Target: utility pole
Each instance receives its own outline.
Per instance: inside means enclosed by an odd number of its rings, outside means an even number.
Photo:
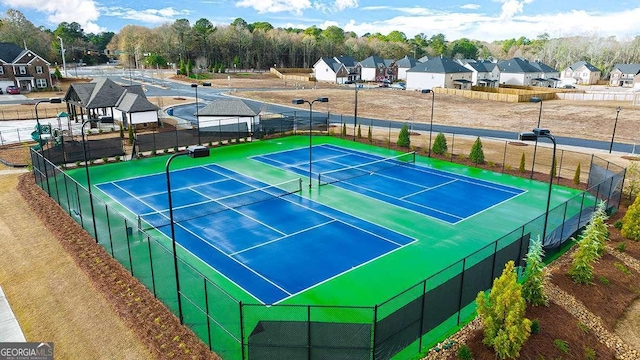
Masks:
[[[66,69],[65,50],[63,40],[60,36],[56,37],[60,40],[61,48],[61,52],[63,64],[63,68],[64,76],[67,77],[68,77],[68,75]]]

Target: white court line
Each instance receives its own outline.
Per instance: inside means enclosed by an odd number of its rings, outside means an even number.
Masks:
[[[404,200],[409,197],[435,189],[455,182],[459,180],[452,180],[447,182],[431,187],[426,187],[422,190],[406,195],[396,199],[403,200]]]
[[[224,178],[226,179],[221,179],[219,180],[201,183],[195,185],[191,185],[182,187],[175,188],[172,186],[171,190],[172,192],[181,190],[186,189],[190,189],[194,187],[203,186],[220,183],[229,180],[229,178]],[[167,193],[166,188],[165,191],[152,193],[140,196],[140,198],[144,198],[158,195]]]

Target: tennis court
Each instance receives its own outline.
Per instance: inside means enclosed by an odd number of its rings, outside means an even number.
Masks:
[[[301,189],[301,181],[296,179],[272,186],[214,164],[175,171],[171,173],[173,213],[175,221],[176,240],[182,247],[208,264],[263,304],[274,304],[392,252],[416,240],[296,195]],[[138,216],[140,229],[158,229],[167,236],[171,236],[165,172],[98,184],[97,188]],[[295,217],[295,223],[286,220]],[[329,258],[330,262],[322,261]]]
[[[423,214],[448,223],[455,224],[521,194],[526,191],[514,187],[472,178],[415,164],[415,153],[409,153],[387,158],[330,144],[324,144],[313,147],[314,175],[318,177],[318,185],[332,184],[351,191]],[[303,175],[308,174],[308,148],[302,148],[258,156],[253,159]]]

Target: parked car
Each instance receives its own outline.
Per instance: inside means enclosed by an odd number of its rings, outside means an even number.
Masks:
[[[405,90],[406,88],[406,84],[402,82],[398,82],[396,83],[395,83],[390,86],[392,89],[401,90]]]
[[[20,89],[16,86],[10,85],[12,86],[7,86],[6,91],[7,94],[20,94]]]
[[[379,82],[378,86],[381,87],[389,87],[389,86],[391,83],[391,81],[387,79],[383,79],[383,80]]]
[[[0,95],[4,94],[3,93],[2,89],[0,89]]]
[[[573,89],[577,88],[573,85],[567,84],[563,86],[564,88],[569,89]]]

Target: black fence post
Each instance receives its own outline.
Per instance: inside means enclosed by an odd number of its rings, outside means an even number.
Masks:
[[[374,360],[376,359],[375,355],[376,353],[376,345],[377,347],[376,341],[377,323],[378,309],[378,305],[375,305],[373,309],[374,309],[373,318],[373,323],[372,340],[372,344],[371,348],[372,350],[371,359]]]
[[[80,197],[79,191],[80,192],[79,186],[77,182],[74,182],[76,190],[77,199],[78,205],[78,211],[80,218],[80,223],[83,228],[84,228],[84,220],[82,212],[82,207]]]
[[[244,326],[243,319],[244,321],[243,312],[243,304],[241,300],[239,303],[239,315],[240,331],[240,335],[241,355],[241,360],[245,360],[245,353],[244,348],[245,350],[244,335]]]
[[[311,306],[307,304],[307,350],[308,360],[312,360],[312,356],[311,335]]]
[[[564,152],[563,148],[562,150],[561,148],[560,157],[559,168],[556,175],[557,179],[557,182],[555,183],[559,184],[560,176],[561,178],[563,160]]]
[[[132,261],[130,243],[129,229],[130,227],[128,226],[128,222],[125,218],[125,230],[127,242],[128,255],[130,267],[130,271],[133,277],[134,274]]]
[[[152,256],[151,240],[150,236],[147,236],[147,240],[149,253],[150,266],[151,274],[152,285],[154,297],[158,298],[157,297],[155,281],[155,275]]]
[[[427,279],[426,279],[424,280],[423,281],[423,286],[422,297],[421,306],[420,325],[419,346],[418,351],[419,349],[419,353],[422,349],[422,340],[424,333],[424,315],[426,296],[426,287]]]
[[[494,241],[494,250],[493,255],[492,268],[491,279],[493,280],[495,277],[495,272],[497,256],[497,252],[498,240]]]
[[[505,141],[504,151],[503,155],[502,170],[501,172],[504,173],[505,169],[506,157],[508,141]]]
[[[112,233],[110,223],[110,219],[108,206],[105,202],[105,207],[106,221],[108,230],[109,240],[111,252],[111,256],[115,259],[113,247]]]
[[[450,156],[450,162],[454,161],[453,160],[454,149],[455,143],[455,134],[452,134],[452,142]]]
[[[462,304],[463,292],[464,286],[464,282],[466,267],[466,258],[464,258],[463,261],[463,269],[461,275],[460,296],[459,294],[458,312],[457,325],[461,324],[460,323]]]
[[[568,201],[564,203],[565,207],[563,215],[563,220],[561,228],[560,238],[561,238],[560,246],[562,246],[564,243],[564,237],[563,239],[564,234],[564,230],[567,218]]]
[[[210,323],[209,314],[208,293],[207,286],[207,280],[204,276],[203,279],[204,286],[205,302],[205,313],[207,322],[208,344],[210,352],[212,350],[211,335]]]

